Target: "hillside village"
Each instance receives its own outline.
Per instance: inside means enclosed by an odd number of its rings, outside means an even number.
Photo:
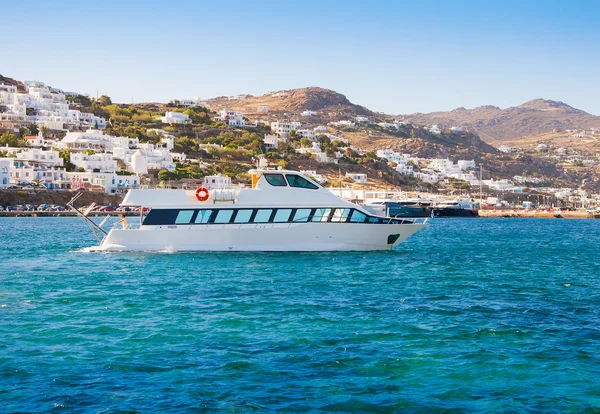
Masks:
[[[166,104],[152,103],[129,105],[114,104],[108,96],[93,97],[48,86],[38,81],[20,82],[0,76],[0,189],[51,190],[84,189],[112,194],[121,194],[129,189],[143,186],[216,187],[233,183],[249,185],[248,169],[256,166],[298,169],[325,186],[364,189],[395,189],[469,195],[484,189],[486,194],[506,198],[516,195],[543,194],[564,205],[593,204],[598,202],[597,193],[600,189],[598,152],[590,151],[588,147],[556,147],[552,140],[520,146],[518,140],[494,145],[479,138],[476,132],[461,124],[421,124],[406,116],[393,116],[374,112],[350,102],[343,95],[321,88],[305,88],[297,90],[272,92],[260,97],[245,95],[209,99],[174,99]],[[564,132],[574,139],[599,139],[600,128],[571,128]]]

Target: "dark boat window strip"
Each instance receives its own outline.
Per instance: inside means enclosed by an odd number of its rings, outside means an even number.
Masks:
[[[377,217],[368,215],[356,209],[350,208],[271,208],[261,209],[255,208],[193,209],[155,209],[150,210],[143,223],[145,225],[186,225],[237,224],[294,223],[320,222],[339,223],[394,224],[412,224],[414,220],[406,219]]]

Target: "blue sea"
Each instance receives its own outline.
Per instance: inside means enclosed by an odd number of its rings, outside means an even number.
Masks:
[[[600,412],[600,221],[553,219],[432,219],[430,225],[391,252],[331,253],[110,253],[85,253],[82,248],[97,244],[84,222],[76,218],[0,218],[0,412],[248,412],[521,412]]]

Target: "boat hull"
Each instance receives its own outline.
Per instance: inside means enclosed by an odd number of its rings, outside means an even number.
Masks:
[[[130,230],[112,229],[99,247],[91,249],[97,251],[355,251],[390,250],[423,227],[426,223],[414,224],[367,224],[345,223],[271,223],[269,224],[249,224],[146,226]]]
[[[443,208],[441,209],[433,208],[434,217],[478,217],[478,211],[469,209],[457,208]]]
[[[430,206],[420,205],[406,205],[394,203],[388,203],[388,215],[391,217],[406,218],[429,217],[431,216],[431,212],[432,210]]]

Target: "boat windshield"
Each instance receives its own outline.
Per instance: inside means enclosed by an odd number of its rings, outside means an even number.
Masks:
[[[264,174],[266,180],[270,185],[275,186],[287,186],[286,182],[282,174]]]
[[[304,178],[300,176],[292,174],[286,174],[286,177],[287,181],[291,187],[305,188],[312,189],[318,189],[318,186],[317,186]]]

